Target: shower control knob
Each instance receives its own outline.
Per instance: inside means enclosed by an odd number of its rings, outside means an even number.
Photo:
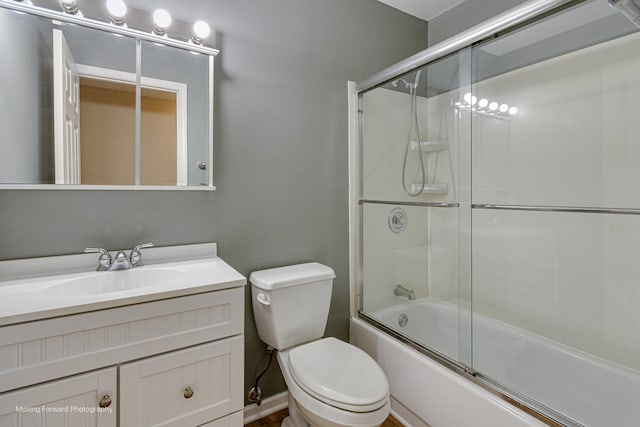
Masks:
[[[408,221],[408,217],[406,211],[403,209],[398,207],[393,209],[388,216],[388,225],[390,229],[393,233],[400,233],[406,229]]]
[[[393,215],[392,220],[392,221],[394,225],[399,225],[401,226],[405,224],[406,222],[405,218],[400,214],[397,213]]]

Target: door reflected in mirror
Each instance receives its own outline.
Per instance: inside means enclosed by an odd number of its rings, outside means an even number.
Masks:
[[[135,107],[136,93],[134,84],[80,77],[80,151],[81,155],[80,168],[81,183],[91,185],[135,185]],[[157,186],[170,185],[186,185],[186,176],[177,177],[178,160],[182,163],[186,160],[177,154],[184,152],[182,147],[186,142],[182,139],[178,140],[177,123],[177,93],[171,91],[144,87],[141,91],[141,109],[140,184]],[[181,170],[186,171],[184,165]]]

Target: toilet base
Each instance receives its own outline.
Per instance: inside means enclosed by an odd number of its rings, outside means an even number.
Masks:
[[[310,424],[308,422],[300,412],[293,397],[290,392],[288,395],[288,409],[289,415],[282,422],[282,427],[310,427]]]
[[[288,416],[282,420],[281,426],[284,427],[296,427],[289,416]]]

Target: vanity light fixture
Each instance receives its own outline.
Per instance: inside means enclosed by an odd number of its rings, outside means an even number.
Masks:
[[[156,9],[152,15],[152,29],[150,33],[154,36],[172,40],[167,43],[156,41],[156,42],[163,45],[167,44],[172,45],[183,43],[193,45],[192,48],[184,47],[193,54],[198,54],[202,53],[215,55],[218,51],[204,45],[205,40],[211,35],[211,27],[204,20],[199,20],[194,23],[191,36],[186,40],[186,34],[183,33],[181,39],[168,37],[167,30],[172,23],[172,18],[169,12],[164,9]],[[109,19],[101,22],[91,19],[86,20],[102,24],[108,22],[112,25],[121,28],[113,31],[114,35],[119,36],[125,35],[128,30],[127,21],[127,14],[131,15],[129,8],[126,3],[127,0],[101,0],[105,4]],[[77,18],[86,19],[78,6],[78,0],[56,0],[62,12],[53,12],[61,17],[64,15],[70,15],[69,22],[78,23]],[[12,0],[23,6],[34,6],[33,0]],[[20,11],[20,8],[16,8],[15,13],[26,13]],[[139,11],[135,11],[137,16]],[[149,40],[153,40],[152,36]]]
[[[107,0],[106,5],[107,9],[109,13],[110,20],[113,25],[120,26],[126,26],[126,19],[127,7],[123,0]]]
[[[484,98],[479,99],[468,92],[462,97],[462,101],[458,101],[452,100],[455,108],[459,111],[466,111],[476,115],[508,121],[518,114],[518,108],[504,103],[500,103]]]
[[[159,36],[167,36],[166,30],[171,25],[172,19],[170,15],[166,10],[162,9],[157,9],[153,14],[153,23],[152,32]]]
[[[66,13],[72,15],[77,15],[82,16],[82,13],[79,11],[76,0],[59,0],[59,3],[64,13]]]
[[[210,27],[206,22],[202,21],[197,21],[193,27],[193,32],[191,38],[189,42],[199,45],[202,45],[203,41],[210,35]]]

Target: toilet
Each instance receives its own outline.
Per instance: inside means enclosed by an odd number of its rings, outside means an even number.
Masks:
[[[277,358],[289,391],[289,416],[283,422],[283,427],[302,427],[306,426],[329,427],[377,427],[387,418],[390,409],[388,381],[383,371],[371,357],[357,347],[334,338],[323,338],[329,311],[334,273],[330,267],[317,263],[302,264],[253,272],[250,276],[253,309],[258,333],[262,341],[277,350]]]

